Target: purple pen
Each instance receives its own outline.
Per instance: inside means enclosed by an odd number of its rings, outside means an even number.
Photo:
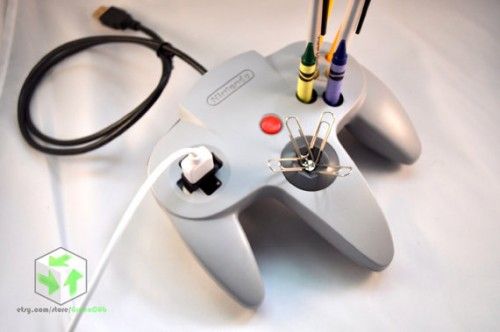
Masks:
[[[324,98],[325,102],[331,106],[338,106],[341,102],[342,81],[344,76],[348,56],[346,51],[346,47],[345,40],[342,40],[339,44],[338,48],[334,54],[330,68],[328,80],[326,90],[324,94]]]

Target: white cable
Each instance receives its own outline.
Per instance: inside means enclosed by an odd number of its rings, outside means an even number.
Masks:
[[[133,198],[122,217],[117,226],[101,257],[97,268],[89,285],[88,291],[81,304],[82,308],[86,307],[92,296],[104,272],[112,252],[114,248],[127,228],[133,215],[142,201],[156,181],[169,166],[175,161],[181,157],[190,154],[194,154],[196,150],[195,148],[183,148],[172,153],[159,164],[151,173],[146,180],[141,186]],[[69,326],[68,331],[73,332],[76,328],[78,323],[84,310],[79,310],[72,319]]]

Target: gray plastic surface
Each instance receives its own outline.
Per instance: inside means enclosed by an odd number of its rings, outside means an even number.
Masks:
[[[226,289],[245,305],[250,307],[258,305],[264,297],[264,290],[257,265],[249,244],[235,214],[230,214],[211,219],[210,222],[201,222],[183,219],[174,216],[170,217],[176,228],[195,254],[205,267],[220,283]]]
[[[314,229],[341,252],[358,264],[376,271],[382,270],[391,262],[393,255],[393,242],[384,216],[362,175],[340,143],[336,135],[330,135],[328,142],[337,153],[340,165],[354,168],[349,176],[338,179],[325,189],[318,191],[303,191],[290,184],[281,173],[272,173],[266,165],[267,159],[278,158],[289,140],[285,129],[275,135],[268,135],[261,131],[259,123],[264,115],[272,113],[284,119],[288,115],[296,115],[300,120],[306,134],[312,134],[322,111],[333,111],[336,118],[334,132],[338,132],[343,126],[358,116],[372,125],[372,132],[382,131],[385,139],[379,140],[380,144],[390,143],[390,148],[379,148],[386,154],[395,149],[414,151],[403,142],[390,141],[401,136],[386,133],[394,128],[372,124],[378,121],[376,116],[360,116],[369,112],[386,112],[372,107],[378,105],[370,99],[383,95],[391,103],[398,104],[390,93],[377,93],[385,88],[378,83],[369,89],[371,98],[367,99],[367,80],[365,71],[351,56],[344,85],[344,103],[338,107],[329,107],[320,97],[315,103],[307,105],[296,101],[295,92],[297,62],[305,44],[295,43],[266,58],[253,51],[236,56],[204,75],[191,91],[181,105],[181,119],[154,148],[149,165],[150,170],[171,153],[183,147],[205,145],[223,161],[224,165],[217,174],[223,185],[209,197],[198,190],[188,195],[175,186],[182,173],[175,163],[160,178],[154,187],[154,194],[159,203],[168,213],[181,235],[204,266],[225,289],[246,306],[258,306],[263,299],[264,292],[258,268],[252,251],[237,219],[238,214],[258,197],[271,196],[281,201],[297,213]],[[401,107],[392,109],[392,117],[409,127],[414,132]],[[320,82],[315,86],[319,94],[323,93],[324,83]],[[394,161],[402,156],[393,154]],[[415,152],[402,155],[413,157]],[[365,100],[371,100],[369,104],[364,105]]]
[[[421,153],[421,144],[413,127],[400,102],[396,99],[392,93],[380,80],[369,71],[365,69],[365,75],[367,82],[367,95],[356,116],[347,126],[348,130],[361,142],[384,157],[397,163],[410,164],[414,163],[419,157]]]

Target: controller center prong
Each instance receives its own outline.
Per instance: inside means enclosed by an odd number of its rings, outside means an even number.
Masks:
[[[301,163],[302,166],[305,171],[310,172],[314,171],[316,168],[316,164],[313,160],[308,158],[308,159],[303,160]]]

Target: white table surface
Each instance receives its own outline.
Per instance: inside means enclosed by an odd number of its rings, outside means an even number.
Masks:
[[[108,313],[83,316],[81,331],[138,330],[288,330],[491,331],[500,329],[500,147],[500,42],[500,2],[496,0],[466,1],[384,1],[373,1],[361,35],[354,38],[350,52],[389,85],[405,107],[420,136],[424,150],[420,160],[413,166],[400,166],[389,163],[355,142],[347,133],[342,135],[386,215],[395,241],[395,258],[383,273],[370,273],[346,260],[292,214],[270,202],[262,202],[243,217],[263,278],[267,296],[258,311],[243,308],[220,289],[198,264],[151,195],[144,202],[119,246],[91,304],[106,306]],[[116,33],[99,25],[89,16],[101,1],[3,0],[0,6],[0,268],[0,330],[62,330],[68,321],[67,316],[17,313],[18,306],[46,306],[52,304],[33,293],[33,259],[62,245],[87,258],[91,274],[118,220],[146,173],[146,164],[153,145],[175,121],[179,102],[198,78],[198,74],[177,59],[169,85],[149,113],[120,138],[96,152],[70,158],[48,157],[28,147],[20,136],[16,119],[16,106],[19,89],[29,70],[43,54],[64,42],[89,35]],[[134,16],[210,68],[236,54],[252,49],[266,55],[306,36],[305,1],[134,1],[118,0],[113,3],[129,10]],[[67,60],[49,74],[33,100],[33,116],[42,129],[59,137],[73,137],[93,131],[116,119],[144,98],[159,77],[159,62],[150,50],[127,45],[102,46]],[[329,38],[340,18],[345,1],[338,0]],[[264,216],[260,210],[273,210]]]

